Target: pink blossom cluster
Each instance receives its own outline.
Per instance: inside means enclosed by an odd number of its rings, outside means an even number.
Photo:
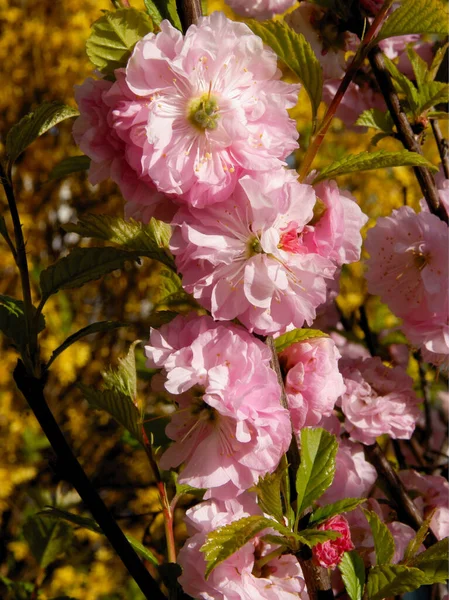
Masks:
[[[437,217],[425,211],[417,214],[409,207],[403,207],[395,211],[388,217],[378,219],[375,227],[368,232],[365,248],[370,255],[366,277],[369,291],[380,296],[393,312],[403,320],[402,328],[412,344],[420,348],[424,359],[440,366],[446,366],[449,354],[449,270],[448,263],[449,239],[449,230],[447,225]]]
[[[323,543],[318,543],[313,549],[313,556],[315,561],[323,567],[330,568],[335,568],[341,561],[344,552],[349,551],[354,549],[354,544],[352,543],[349,525],[346,519],[342,515],[337,515],[318,526],[318,530],[326,531],[328,530],[335,531],[341,535],[334,540],[329,540]]]
[[[178,481],[200,488],[207,488],[206,497],[232,498],[251,487],[260,477],[275,470],[290,444],[291,430],[289,414],[280,404],[280,387],[275,373],[270,367],[271,354],[267,346],[252,336],[242,327],[218,324],[207,316],[178,317],[158,330],[151,330],[150,343],[145,348],[149,367],[163,367],[166,373],[165,389],[177,398],[178,409],[166,430],[167,435],[176,442],[163,454],[160,464],[165,470],[184,463],[185,467]]]
[[[248,493],[233,500],[204,502],[187,511],[187,528],[190,536],[178,555],[178,560],[184,571],[179,580],[185,592],[195,598],[223,600],[240,600],[256,598],[263,600],[293,600],[307,596],[305,592],[305,584],[300,566],[296,558],[291,554],[275,555],[276,546],[261,539],[263,536],[274,531],[269,529],[263,531],[213,570],[206,582],[205,578],[206,562],[200,549],[206,540],[206,535],[210,532],[245,517],[262,513],[253,498]],[[271,552],[274,557],[270,560],[264,560]]]

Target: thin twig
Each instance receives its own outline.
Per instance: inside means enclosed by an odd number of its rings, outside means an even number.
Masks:
[[[416,139],[407,117],[401,106],[397,93],[392,83],[390,75],[385,65],[382,52],[378,46],[374,46],[370,51],[368,55],[371,67],[397,130],[399,139],[407,150],[418,153],[419,155],[423,155],[420,145]],[[425,167],[414,167],[414,171],[430,211],[448,224],[448,216],[444,208],[440,202],[439,196],[434,179],[430,171]]]
[[[432,119],[431,124],[435,140],[437,145],[446,179],[449,179],[449,144],[447,139],[443,135],[439,123],[437,119]]]
[[[71,482],[96,521],[144,595],[149,600],[165,600],[165,596],[161,592],[158,585],[147,570],[129,543],[127,539],[93,486],[69,446],[45,400],[44,393],[44,381],[36,378],[29,374],[20,359],[14,372],[14,379],[36,417],[44,433],[47,437],[58,459],[64,467],[67,479]]]

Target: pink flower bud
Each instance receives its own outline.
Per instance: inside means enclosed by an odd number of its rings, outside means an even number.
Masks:
[[[334,540],[329,540],[321,544],[317,544],[313,549],[313,556],[315,561],[323,567],[335,568],[340,562],[344,553],[355,548],[351,540],[349,525],[345,518],[341,515],[337,515],[324,523],[317,528],[320,530],[333,530],[342,533],[340,537]]]

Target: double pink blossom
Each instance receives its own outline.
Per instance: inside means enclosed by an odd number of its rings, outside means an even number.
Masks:
[[[163,454],[160,465],[166,469],[185,464],[178,481],[195,487],[208,489],[206,496],[224,499],[234,497],[257,482],[259,477],[275,470],[290,444],[291,428],[288,411],[280,406],[280,389],[275,372],[270,367],[271,354],[267,346],[252,336],[243,328],[227,324],[222,326],[206,316],[185,318],[179,315],[171,323],[151,332],[150,343],[145,348],[149,366],[165,368],[167,376],[165,387],[171,394],[177,395],[178,408],[166,430],[167,435],[176,442]]]
[[[296,2],[296,0],[253,0],[249,3],[248,0],[226,0],[226,4],[235,12],[238,14],[248,18],[253,18],[261,20],[271,19],[275,14],[279,14],[284,12],[293,6]]]
[[[443,363],[449,354],[449,270],[447,257],[449,248],[449,230],[446,224],[434,215],[424,211],[418,214],[409,207],[404,207],[392,212],[390,217],[379,218],[375,227],[367,233],[366,248],[371,256],[367,262],[368,270],[366,275],[370,292],[378,295],[398,317],[402,318],[404,331],[414,345],[420,346],[426,359],[439,364]]]
[[[298,86],[280,81],[281,73],[278,69],[276,56],[245,24],[232,22],[219,12],[199,19],[198,25],[191,25],[184,36],[167,21],[161,23],[161,30],[157,35],[150,33],[137,43],[126,69],[126,85],[137,98],[134,102],[116,105],[116,128],[125,130],[130,139],[129,150],[138,176],[149,176],[160,192],[177,195],[177,201],[200,207],[225,200],[242,174],[252,170],[267,170],[282,166],[284,160],[297,146],[296,123],[288,117],[287,108],[293,107],[297,100]]]
[[[379,357],[364,359],[346,359],[341,361],[340,366],[346,389],[339,402],[345,417],[345,427],[353,439],[366,444],[373,444],[379,435],[388,434],[395,439],[409,439],[414,431],[416,422],[420,414],[418,406],[419,400],[413,389],[413,381],[401,367],[388,368],[384,365]]]

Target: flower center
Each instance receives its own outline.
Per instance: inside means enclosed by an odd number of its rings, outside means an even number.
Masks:
[[[255,236],[250,238],[247,244],[247,258],[251,258],[250,257],[255,255],[256,254],[264,253],[262,246],[258,237]]]
[[[218,127],[219,111],[218,101],[209,91],[207,94],[203,94],[201,97],[192,99],[188,107],[188,119],[192,125],[200,131],[209,130],[214,130]]]
[[[278,246],[279,249],[284,250],[291,253],[298,254],[303,251],[303,247],[301,243],[298,231],[298,224],[292,220],[287,226],[281,236]]]
[[[420,251],[416,252],[417,251],[413,252],[414,258],[414,264],[418,271],[422,271],[427,264],[429,264],[430,260],[430,256]]]

